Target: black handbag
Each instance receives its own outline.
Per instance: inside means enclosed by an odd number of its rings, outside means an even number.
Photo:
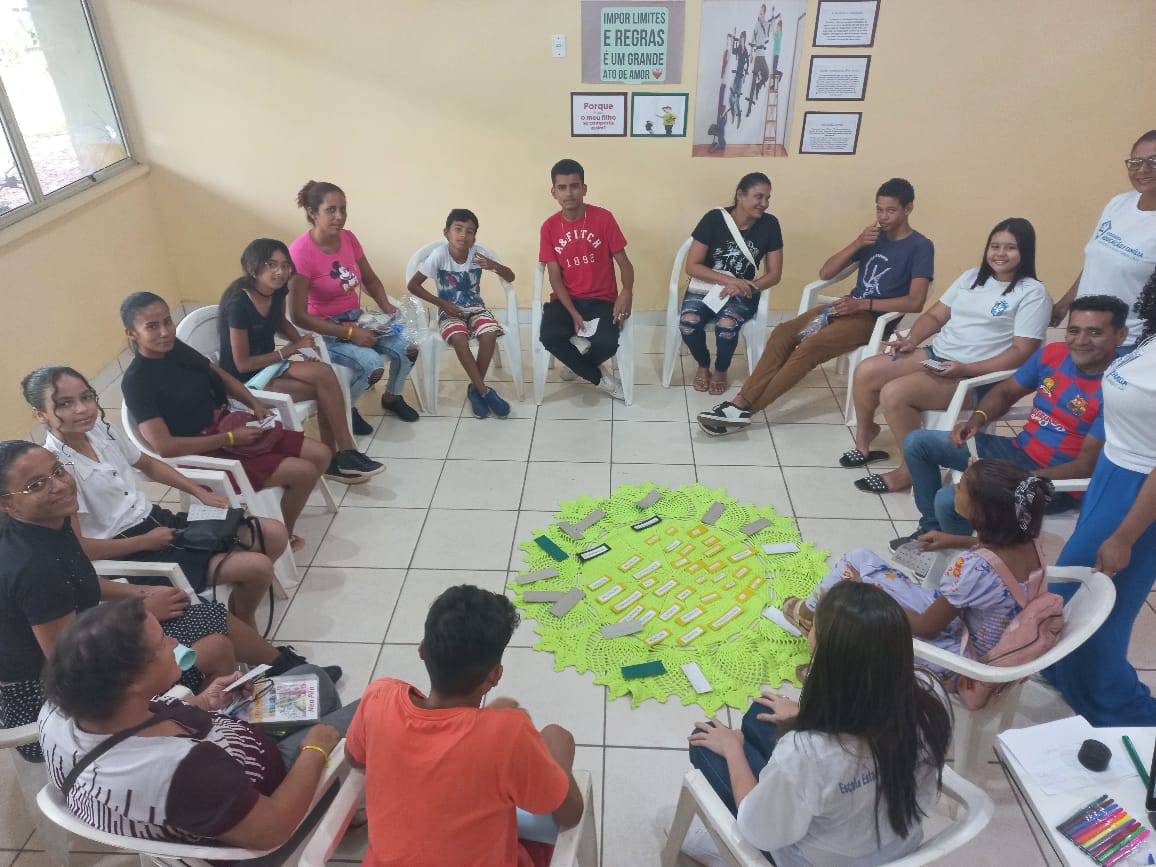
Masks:
[[[238,534],[240,526],[246,519],[244,510],[240,508],[228,508],[225,518],[216,520],[201,520],[190,522],[174,532],[171,543],[172,547],[195,551],[205,551],[211,553],[228,553],[238,545]]]

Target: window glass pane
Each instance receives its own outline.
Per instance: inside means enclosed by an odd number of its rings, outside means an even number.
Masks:
[[[0,72],[22,137],[44,195],[128,157],[80,0],[6,0],[0,12]]]
[[[0,216],[21,205],[28,203],[30,199],[25,189],[16,165],[16,161],[12,154],[7,140],[0,134]]]

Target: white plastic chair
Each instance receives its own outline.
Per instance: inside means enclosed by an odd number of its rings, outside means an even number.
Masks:
[[[759,850],[744,839],[739,832],[736,820],[699,770],[695,769],[687,773],[683,781],[672,825],[661,859],[662,867],[674,867],[679,861],[679,853],[693,818],[698,815],[713,839],[723,861],[731,867],[767,867],[768,862]],[[945,765],[942,777],[942,796],[957,806],[959,811],[947,827],[924,840],[916,851],[890,863],[899,867],[912,867],[930,863],[963,846],[971,840],[987,825],[994,813],[994,804],[988,795]]]
[[[187,313],[176,327],[176,337],[215,363],[219,358],[219,306],[208,305]],[[287,394],[266,390],[250,389],[251,393],[260,400],[278,410],[283,425],[287,430],[302,431],[304,421],[317,413],[317,403],[313,400],[296,402]],[[324,498],[328,511],[337,512],[336,501],[326,479],[321,476],[316,486]]]
[[[239,460],[198,455],[186,455],[169,459],[162,457],[154,451],[142,437],[126,403],[122,403],[121,414],[123,431],[142,452],[172,465],[184,474],[218,494],[229,499],[230,505],[235,507],[246,506],[251,514],[284,522],[280,504],[284,489],[280,487],[270,487],[256,492]],[[282,599],[289,598],[282,582],[296,584],[298,576],[296,563],[288,546],[275,563],[274,595]],[[197,474],[196,470],[213,472]]]
[[[844,411],[845,421],[848,426],[855,425],[855,411],[852,393],[854,372],[857,365],[866,358],[879,354],[881,349],[885,332],[888,324],[901,318],[903,314],[892,312],[877,317],[872,334],[867,344],[852,350],[839,358],[836,365],[836,371],[847,370],[847,392]],[[838,297],[819,294],[857,272],[858,264],[852,263],[830,279],[814,281],[806,286],[803,290],[797,315],[802,315],[817,305],[833,303]]]
[[[959,380],[948,406],[942,410],[926,410],[922,414],[924,428],[930,430],[951,430],[959,419],[962,412],[968,404],[969,398],[973,398],[978,388],[1000,382],[1016,373],[1015,369],[998,371]]]
[[[685,263],[693,238],[688,238],[680,247],[676,254],[672,268],[667,303],[662,385],[667,388],[671,384],[674,366],[684,346],[679,325],[681,306],[680,285],[684,273]],[[760,359],[767,339],[767,324],[770,290],[761,292],[755,317],[743,324],[740,333],[744,341],[748,363],[748,371],[753,371]]]
[[[242,861],[263,856],[274,850],[256,850],[226,846],[207,846],[161,842],[101,832],[70,813],[59,789],[50,782],[40,789],[36,801],[44,815],[59,827],[80,837],[120,850],[138,854],[144,867],[209,867],[216,861]],[[364,792],[365,782],[364,772],[351,767],[346,759],[343,740],[330,755],[329,766],[323,774],[313,797],[310,812],[334,783],[340,781],[340,789],[315,827],[283,863],[305,867],[324,867],[340,840]]]
[[[500,352],[495,355],[494,362],[496,368],[502,368],[502,354],[510,370],[516,395],[519,400],[523,400],[525,391],[522,364],[520,332],[516,294],[513,285],[498,277],[506,296],[505,318],[502,322],[504,333],[499,339]],[[430,307],[429,312],[429,336],[421,349],[422,381],[425,391],[425,404],[431,413],[436,413],[437,407],[441,354],[450,347],[439,335],[437,309]],[[411,256],[406,266],[405,279],[407,284],[428,256],[439,247],[448,245],[445,240],[438,240],[425,245]]]
[[[573,770],[573,776],[582,795],[583,805],[582,817],[577,825],[558,834],[549,867],[598,867],[599,859],[592,781],[589,771],[581,770]]]
[[[984,709],[970,711],[957,702],[954,735],[954,766],[963,775],[974,781],[981,781],[985,757],[990,753],[996,734],[1011,726],[1020,700],[1024,680],[1067,656],[1088,639],[1105,621],[1112,609],[1116,594],[1114,584],[1109,577],[1088,567],[1048,567],[1047,582],[1077,582],[1082,585],[1064,607],[1064,624],[1057,645],[1033,661],[1016,666],[997,666],[987,665],[940,648],[919,639],[913,639],[915,657],[982,682],[1012,684],[1005,691],[991,699]]]
[[[548,367],[553,366],[555,360],[540,341],[540,330],[542,317],[543,289],[546,268],[545,263],[539,262],[536,268],[531,313],[531,342],[534,394],[536,404],[542,404]],[[620,329],[618,352],[615,357],[626,405],[632,404],[634,397],[635,357],[634,316],[630,316]]]

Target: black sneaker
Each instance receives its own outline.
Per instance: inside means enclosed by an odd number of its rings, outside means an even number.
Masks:
[[[742,429],[740,427],[706,422],[701,417],[697,421],[701,429],[710,436],[724,436],[738,432]]]
[[[895,538],[889,541],[888,545],[891,551],[895,551],[909,542],[917,541],[924,531],[918,529],[908,535]]]
[[[272,677],[281,675],[298,666],[309,664],[306,658],[296,653],[293,646],[277,646],[278,654],[277,658],[271,665],[265,676]],[[340,666],[333,665],[321,667],[333,683],[337,683],[343,675],[343,670]]]
[[[337,453],[331,460],[330,464],[323,477],[327,479],[345,484],[359,484],[367,481],[370,477],[379,473],[384,469],[383,465],[368,458],[353,450],[346,450]]]
[[[698,413],[697,418],[700,424],[705,423],[715,425],[738,426],[747,426],[750,422],[750,411],[739,408],[730,402],[724,401],[708,411]]]
[[[367,422],[364,419],[356,408],[351,409],[351,431],[356,436],[366,436],[374,433],[374,428]]]
[[[355,466],[359,467],[361,471],[370,476],[375,475],[385,470],[385,465],[370,458],[362,452],[355,450],[349,450],[340,454],[349,455],[349,460],[353,462]]]
[[[382,409],[394,414],[400,419],[407,422],[416,422],[420,418],[419,413],[407,404],[401,395],[396,395],[392,400],[388,400],[383,396],[381,402]]]

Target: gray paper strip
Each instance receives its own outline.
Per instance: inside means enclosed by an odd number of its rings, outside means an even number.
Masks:
[[[559,576],[557,570],[551,567],[547,567],[530,573],[518,575],[515,580],[519,584],[526,584]]]
[[[600,509],[595,509],[580,520],[572,523],[566,522],[559,522],[557,525],[562,531],[575,540],[580,540],[587,530],[605,517],[605,512]]]
[[[640,509],[645,509],[651,507],[660,500],[663,494],[660,490],[655,489],[650,491],[646,496],[636,502],[636,506]]]
[[[743,526],[740,530],[744,535],[752,535],[768,527],[772,526],[772,522],[768,519],[764,518],[759,518]]]
[[[602,629],[602,633],[603,637],[609,639],[626,636],[641,631],[645,628],[645,624],[635,620],[629,620],[605,625]]]
[[[582,590],[578,588],[572,588],[565,596],[554,604],[549,610],[552,615],[560,618],[564,616],[584,598],[584,594]]]
[[[523,592],[522,598],[524,602],[540,603],[549,602],[557,602],[566,596],[566,591],[542,591],[528,590]]]
[[[722,516],[726,509],[726,505],[716,501],[704,514],[701,519],[702,523],[712,525]]]

